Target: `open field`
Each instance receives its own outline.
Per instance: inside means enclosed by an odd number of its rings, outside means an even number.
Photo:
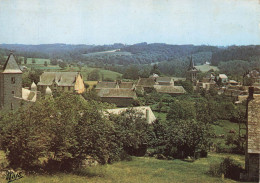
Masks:
[[[44,65],[45,61],[48,63],[46,64],[50,64],[50,60],[48,59],[39,58],[35,58],[35,64]],[[27,58],[27,64],[34,64],[32,62],[32,58]],[[22,61],[22,64],[24,64],[24,61]]]
[[[214,66],[211,66],[207,64],[203,64],[205,65],[195,66],[195,67],[202,72],[207,72],[212,69],[215,71],[218,71],[219,70],[218,67]]]
[[[84,182],[93,183],[105,182],[110,183],[114,182],[131,183],[153,183],[151,182],[162,183],[166,182],[173,183],[177,183],[181,182],[186,183],[204,183],[223,182],[230,183],[237,182],[229,179],[224,179],[216,177],[212,177],[207,174],[210,164],[213,163],[220,162],[222,158],[230,156],[234,159],[244,165],[244,156],[236,155],[222,154],[210,153],[208,158],[203,158],[199,159],[194,162],[188,162],[180,160],[159,160],[154,158],[146,157],[133,157],[133,161],[123,161],[108,165],[94,167],[81,171],[81,176],[70,174],[63,174],[31,176],[25,176],[21,179],[14,182],[21,183],[47,183],[51,182],[78,183]],[[3,177],[0,182],[4,182]]]

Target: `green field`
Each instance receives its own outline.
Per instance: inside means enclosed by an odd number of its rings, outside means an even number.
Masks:
[[[47,64],[50,64],[50,60],[48,59],[39,58],[35,58],[35,64],[44,65],[45,62],[47,62]],[[32,62],[32,58],[27,58],[27,64],[34,64]],[[24,64],[24,61],[22,61],[22,64]]]
[[[100,73],[100,78],[102,78],[102,73],[104,78],[108,78],[114,80],[115,80],[121,77],[122,75],[122,74],[112,71],[102,69],[98,69]],[[85,67],[80,71],[83,76],[83,78],[86,82],[88,74],[95,69],[97,68],[93,68]]]
[[[49,183],[53,182],[57,183],[61,182],[68,183],[79,183],[83,182],[92,183],[106,182],[108,183],[112,182],[125,183],[171,183],[181,183],[179,182],[188,183],[203,183],[224,182],[228,183],[237,182],[229,179],[224,179],[216,177],[212,177],[207,173],[209,169],[209,164],[220,162],[222,158],[230,156],[229,154],[222,154],[210,153],[208,158],[203,158],[199,159],[194,162],[188,162],[180,160],[159,160],[154,158],[148,157],[133,157],[133,161],[123,161],[108,165],[94,167],[81,171],[81,176],[76,175],[72,174],[63,174],[63,173],[51,175],[26,175],[21,179],[14,182],[19,183]],[[231,157],[239,162],[243,165],[244,163],[244,156],[236,155],[231,155]],[[0,182],[5,182],[3,178],[0,178]]]
[[[215,71],[218,71],[219,70],[218,67],[214,66],[211,66],[207,64],[203,64],[205,65],[195,66],[195,67],[202,72],[207,72],[212,69]]]

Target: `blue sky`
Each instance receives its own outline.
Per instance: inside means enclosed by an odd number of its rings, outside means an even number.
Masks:
[[[0,43],[41,44],[56,43],[79,44],[108,44],[119,43],[132,44],[141,42],[156,43],[181,44],[231,45],[237,45],[260,44],[260,0],[0,0]]]

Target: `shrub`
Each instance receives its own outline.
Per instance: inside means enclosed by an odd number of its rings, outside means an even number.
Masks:
[[[240,174],[241,171],[243,170],[241,165],[229,157],[225,158],[224,158],[221,163],[217,163],[213,164],[210,165],[209,173],[210,175],[220,177],[223,173],[225,177],[228,178],[236,180],[239,180]]]

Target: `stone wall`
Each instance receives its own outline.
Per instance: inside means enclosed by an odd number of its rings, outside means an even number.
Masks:
[[[248,180],[251,181],[257,181],[257,182],[259,181],[260,171],[260,163],[259,158],[260,160],[260,154],[248,154]]]
[[[21,73],[17,74],[11,74],[13,73],[7,74],[7,73],[5,74],[1,74],[0,76],[1,80],[1,84],[0,88],[1,92],[0,97],[1,95],[1,105],[3,109],[7,109],[10,110],[15,109],[19,107],[21,101],[16,98],[22,98],[22,75]]]

